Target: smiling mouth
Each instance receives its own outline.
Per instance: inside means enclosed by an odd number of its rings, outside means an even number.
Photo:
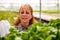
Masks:
[[[27,18],[22,18],[23,23],[24,22],[27,22]]]
[[[24,19],[28,19],[26,18],[21,18]]]

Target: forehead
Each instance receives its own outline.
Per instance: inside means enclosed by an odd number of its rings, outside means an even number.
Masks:
[[[20,10],[30,10],[30,9],[29,5],[23,5],[25,6],[21,6]]]

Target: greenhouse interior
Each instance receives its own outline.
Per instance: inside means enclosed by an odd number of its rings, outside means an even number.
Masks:
[[[60,40],[60,0],[0,0],[0,40]]]

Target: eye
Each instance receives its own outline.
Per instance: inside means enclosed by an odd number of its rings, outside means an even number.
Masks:
[[[24,14],[24,11],[22,11],[21,14]]]
[[[26,14],[28,14],[30,13],[26,11]]]

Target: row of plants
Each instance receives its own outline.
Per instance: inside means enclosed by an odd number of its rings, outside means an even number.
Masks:
[[[34,12],[38,12],[47,13],[60,13],[60,10],[40,10],[42,11],[38,10],[34,10]]]
[[[10,33],[5,36],[4,39],[5,40],[60,40],[60,19],[56,19],[56,20],[51,19],[49,22],[49,23],[46,24],[39,22],[31,25],[29,29],[20,31],[20,32],[15,28],[10,28]],[[2,39],[1,38],[1,40],[2,40]]]
[[[3,20],[8,20],[11,25],[13,25],[14,19],[14,17],[17,17],[18,13],[13,11],[6,10],[2,11],[0,9],[0,21]]]

